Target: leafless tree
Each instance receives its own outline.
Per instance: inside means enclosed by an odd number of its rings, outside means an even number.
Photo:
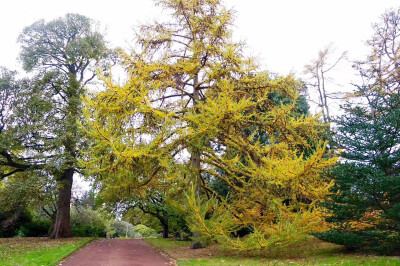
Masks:
[[[312,60],[311,63],[305,66],[304,73],[310,76],[309,81],[305,84],[309,87],[315,88],[318,95],[318,100],[308,99],[316,104],[317,104],[321,111],[324,123],[331,123],[331,115],[330,113],[328,99],[341,99],[343,96],[338,92],[329,92],[327,89],[327,83],[332,80],[329,76],[329,72],[333,70],[337,66],[340,61],[346,60],[347,56],[347,52],[346,51],[342,53],[337,57],[333,61],[331,58],[334,53],[334,49],[331,44],[327,46],[327,47],[319,51],[317,58]]]

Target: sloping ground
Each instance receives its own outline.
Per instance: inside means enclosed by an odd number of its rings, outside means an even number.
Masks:
[[[362,254],[356,254],[346,253],[341,246],[321,241],[315,237],[310,237],[290,247],[267,252],[237,252],[221,250],[216,244],[203,249],[192,250],[188,249],[190,242],[186,241],[178,241],[170,239],[146,239],[146,241],[167,253],[172,257],[177,260],[178,265],[182,266],[193,265],[205,265],[216,266],[220,265],[229,266],[234,266],[271,265],[365,265],[400,265],[400,257],[374,256]]]
[[[73,254],[60,263],[60,265],[65,266],[126,266],[151,266],[174,265],[175,263],[155,250],[151,245],[142,240],[132,239],[100,239],[102,240],[95,241]]]

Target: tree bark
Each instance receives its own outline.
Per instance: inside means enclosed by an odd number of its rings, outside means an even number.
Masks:
[[[61,238],[67,238],[72,236],[71,232],[70,215],[70,204],[72,188],[74,169],[70,168],[64,171],[62,176],[58,182],[59,187],[58,194],[57,212],[56,219],[53,232],[52,231],[51,237],[56,239]]]
[[[193,232],[192,235],[192,240],[191,244],[189,248],[192,249],[197,249],[204,248],[204,245],[201,243],[199,238],[202,236],[198,233]]]
[[[51,223],[50,227],[48,231],[48,235],[50,235],[51,236],[54,230],[56,221],[57,212],[56,212],[52,215],[51,219]]]
[[[195,194],[197,198],[200,198],[201,194],[201,175],[200,171],[201,167],[201,160],[200,156],[201,156],[200,152],[197,147],[194,147],[194,151],[192,151],[191,156],[191,160],[192,168],[193,172],[194,170],[195,176],[194,180],[196,188]],[[192,235],[192,242],[190,246],[190,249],[195,249],[204,248],[203,244],[200,241],[201,234],[193,232]],[[193,103],[194,108],[196,108],[197,102],[200,98],[200,90],[197,88],[198,84],[198,76],[196,75],[194,79]],[[197,112],[196,109],[195,112]]]
[[[63,141],[63,145],[65,149],[64,168],[64,172],[57,182],[59,189],[57,208],[57,213],[55,226],[51,238],[67,238],[72,236],[71,232],[70,215],[70,206],[72,187],[73,179],[76,163],[76,147],[78,132],[77,122],[80,105],[80,93],[79,95],[80,84],[77,80],[76,75],[76,71],[72,69],[69,74],[69,81],[68,92],[67,107],[66,109],[67,113],[64,122],[65,135]]]
[[[168,222],[166,222],[162,224],[163,226],[163,238],[168,238],[169,234],[169,227]]]

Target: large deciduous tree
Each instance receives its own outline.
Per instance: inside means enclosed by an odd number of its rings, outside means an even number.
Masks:
[[[332,215],[327,219],[335,225],[332,230],[319,235],[322,239],[341,244],[353,248],[371,248],[386,252],[399,251],[400,204],[400,70],[400,9],[387,11],[383,16],[380,23],[374,25],[374,35],[368,43],[372,51],[365,61],[359,62],[354,66],[359,70],[364,83],[357,86],[350,100],[343,108],[346,114],[336,121],[338,129],[334,139],[342,150],[341,156],[343,159],[333,169],[330,174],[335,180],[335,184],[331,191],[335,193],[326,204]]]
[[[116,188],[117,184],[135,193],[150,186],[157,188],[158,180],[172,180],[187,191],[188,201],[184,204],[195,240],[193,247],[199,247],[199,238],[208,238],[226,244],[229,248],[246,249],[266,248],[275,243],[287,244],[297,240],[301,235],[317,229],[321,218],[320,210],[315,203],[323,199],[330,186],[319,177],[321,171],[327,166],[331,165],[335,159],[326,157],[325,144],[320,138],[323,128],[316,118],[294,115],[299,85],[291,76],[274,78],[259,69],[253,59],[244,57],[244,44],[232,42],[230,27],[233,21],[233,11],[224,8],[219,0],[162,0],[157,3],[172,12],[172,20],[167,23],[157,23],[142,26],[136,36],[138,48],[130,54],[122,53],[124,65],[129,75],[128,81],[121,86],[112,82],[111,76],[103,77],[108,89],[87,100],[87,121],[85,126],[93,141],[86,166],[92,168],[98,179]],[[230,188],[230,194],[224,199],[207,182],[211,179],[218,179]],[[244,228],[250,228],[251,234],[241,241],[232,240],[231,235]],[[274,102],[273,97],[286,100]]]
[[[24,69],[35,74],[35,85],[31,89],[36,88],[36,94],[50,102],[51,107],[41,121],[37,121],[36,126],[40,125],[40,130],[34,133],[27,131],[35,142],[33,146],[25,142],[26,154],[32,153],[32,148],[35,148],[34,158],[45,157],[46,169],[53,175],[57,182],[59,190],[58,194],[57,217],[52,237],[56,238],[71,237],[70,224],[70,210],[71,190],[74,173],[78,170],[77,161],[79,154],[78,146],[81,142],[77,122],[81,114],[81,98],[85,91],[84,86],[95,77],[94,67],[102,62],[109,54],[103,36],[95,30],[93,21],[83,16],[75,14],[68,14],[64,17],[48,22],[40,20],[25,28],[23,32],[18,39],[22,46],[20,57],[22,61]],[[33,105],[31,110],[33,118],[40,106]],[[32,165],[38,161],[32,160]],[[29,90],[26,97],[30,97]]]

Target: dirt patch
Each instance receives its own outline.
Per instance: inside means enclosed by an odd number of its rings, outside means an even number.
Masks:
[[[47,248],[52,247],[56,245],[66,244],[70,244],[78,242],[86,238],[73,238],[55,239],[51,239],[47,237],[18,237],[16,238],[0,238],[0,248],[3,247],[7,247],[15,249],[22,247],[25,247],[33,249],[43,248]]]

